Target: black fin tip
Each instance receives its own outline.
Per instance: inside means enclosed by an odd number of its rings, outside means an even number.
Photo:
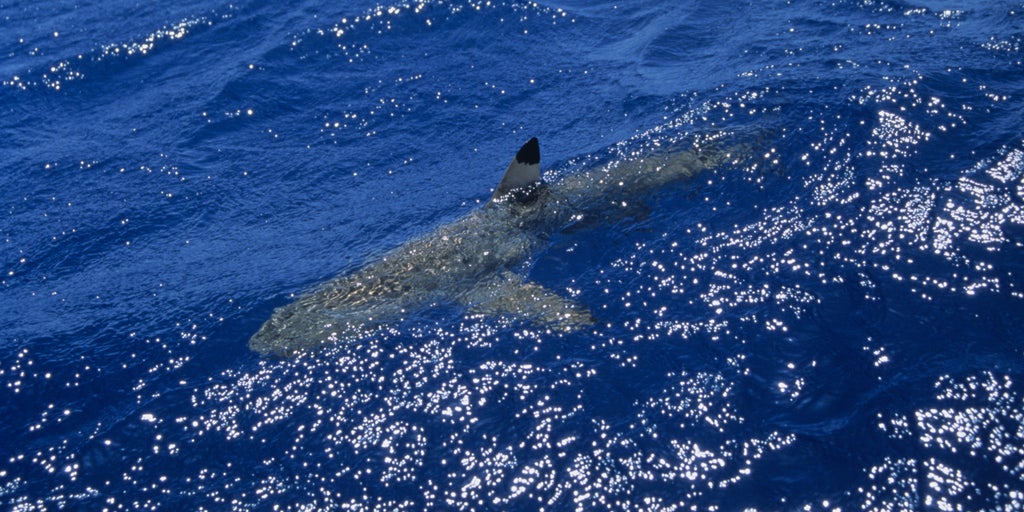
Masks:
[[[529,165],[539,164],[540,160],[539,142],[537,138],[533,137],[523,145],[517,153],[515,158],[518,163]]]

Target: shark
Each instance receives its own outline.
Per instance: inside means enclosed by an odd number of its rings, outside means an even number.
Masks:
[[[585,305],[528,279],[530,260],[558,233],[579,225],[615,217],[614,212],[628,210],[630,203],[659,188],[691,177],[702,171],[737,162],[743,152],[738,146],[726,147],[717,133],[669,145],[638,157],[622,159],[552,180],[541,179],[539,139],[531,138],[519,148],[487,203],[461,218],[398,247],[353,272],[340,275],[274,311],[247,343],[250,349],[263,356],[291,357],[346,340],[357,340],[424,310],[443,304],[456,304],[475,314],[513,317],[556,331],[569,333],[595,325],[595,318]]]

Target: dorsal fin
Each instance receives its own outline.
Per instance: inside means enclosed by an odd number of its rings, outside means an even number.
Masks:
[[[540,180],[540,155],[538,139],[534,137],[525,143],[519,150],[505,172],[503,177],[490,201],[500,201],[511,192],[538,184]]]

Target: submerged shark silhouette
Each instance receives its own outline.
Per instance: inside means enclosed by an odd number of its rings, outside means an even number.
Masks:
[[[547,183],[541,179],[539,142],[533,137],[519,149],[487,204],[455,222],[401,246],[355,272],[335,278],[289,304],[276,309],[249,341],[249,348],[261,354],[288,357],[339,341],[359,339],[383,326],[402,320],[406,315],[437,304],[452,303],[467,306],[474,314],[509,315],[555,330],[569,332],[595,323],[586,307],[526,279],[522,271],[532,255],[540,249],[553,234],[591,218],[604,218],[645,192],[727,163],[735,156],[721,148],[713,136],[691,141],[685,148],[662,150],[635,160],[621,161]]]

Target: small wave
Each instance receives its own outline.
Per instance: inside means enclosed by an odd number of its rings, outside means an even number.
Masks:
[[[130,65],[134,61],[157,52],[174,43],[198,32],[203,28],[213,26],[217,16],[202,16],[183,19],[176,23],[166,25],[140,38],[124,42],[104,44],[90,52],[54,62],[43,69],[27,69],[0,82],[3,86],[25,91],[41,88],[59,91],[66,88],[71,84],[84,81],[88,76],[101,70],[106,71],[113,67]]]

